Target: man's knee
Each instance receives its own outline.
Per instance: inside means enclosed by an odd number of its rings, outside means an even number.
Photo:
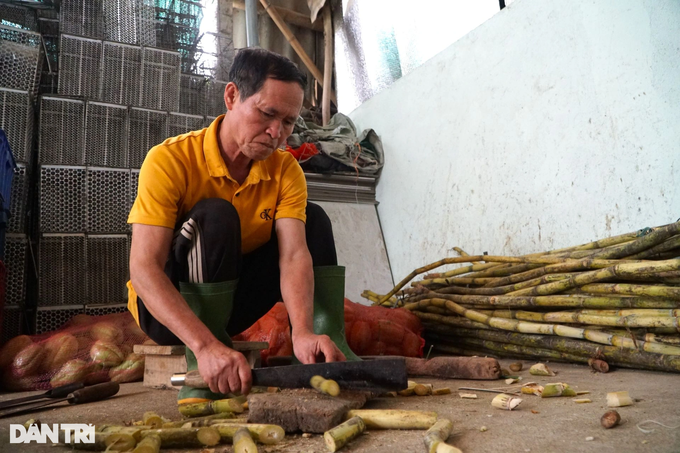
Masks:
[[[311,202],[307,203],[306,213],[308,230],[319,232],[329,233],[332,238],[332,224],[330,219],[324,209],[320,206]]]
[[[195,219],[202,223],[208,223],[226,226],[233,224],[240,225],[239,215],[235,207],[227,200],[219,198],[209,198],[198,201],[189,212],[188,217]]]
[[[337,265],[337,258],[331,220],[321,206],[308,202],[307,207],[306,235],[307,245],[311,255],[314,266],[320,266]]]

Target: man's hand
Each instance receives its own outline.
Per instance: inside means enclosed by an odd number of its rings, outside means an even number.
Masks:
[[[251,369],[243,354],[232,349],[217,341],[195,352],[198,363],[198,369],[202,377],[209,386],[211,391],[218,393],[248,394],[250,392],[252,381]]]
[[[292,339],[294,351],[297,358],[304,364],[324,362],[328,362],[345,361],[346,359],[343,353],[337,347],[333,341],[326,335],[318,335],[311,333],[293,333]]]

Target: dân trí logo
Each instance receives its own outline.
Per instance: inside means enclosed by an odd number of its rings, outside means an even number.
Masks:
[[[20,424],[10,424],[10,444],[24,443],[27,444],[33,442],[40,444],[46,444],[48,439],[52,443],[56,443],[60,442],[60,431],[64,431],[61,441],[66,444],[87,443],[95,443],[95,427],[91,424],[52,424],[51,426],[43,423],[39,425],[35,424],[31,425],[27,428]]]

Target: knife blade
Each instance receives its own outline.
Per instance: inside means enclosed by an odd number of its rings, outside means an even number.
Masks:
[[[69,394],[84,387],[84,383],[80,382],[78,383],[68,384],[54,388],[43,393],[0,402],[0,409],[26,404],[26,403],[43,399],[52,399],[65,397]]]
[[[312,376],[319,375],[327,379],[335,380],[341,388],[351,390],[360,390],[381,392],[396,391],[401,390],[407,387],[407,377],[405,360],[401,358],[396,358],[376,361],[361,361],[322,363],[261,368],[251,369],[253,386],[261,386],[287,388],[311,388],[310,381]],[[171,379],[172,384],[176,386],[186,385],[197,388],[207,388],[208,384],[203,379],[197,369],[184,373],[174,374]]]

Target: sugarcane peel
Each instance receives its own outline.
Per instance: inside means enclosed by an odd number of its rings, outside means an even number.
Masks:
[[[161,446],[161,438],[157,435],[149,435],[141,440],[136,446],[132,453],[159,453]]]
[[[234,453],[257,453],[258,451],[257,447],[248,429],[241,427],[235,433],[233,437],[233,441]]]
[[[540,363],[538,363],[530,367],[530,374],[538,376],[555,376],[556,374],[545,365],[546,364]]]
[[[508,385],[513,384],[519,382],[520,378],[508,378],[507,380],[506,378],[504,382]]]
[[[409,380],[407,382],[407,388],[399,391],[396,393],[401,396],[412,396],[415,392],[414,390],[417,384],[417,382]]]
[[[531,382],[523,385],[520,390],[522,394],[532,394],[540,397],[541,396],[544,389],[544,387],[536,383]]]
[[[562,396],[567,397],[571,397],[576,396],[576,392],[566,383],[547,383],[544,387],[541,393],[542,398],[556,397],[560,397]]]
[[[335,452],[365,431],[366,425],[362,418],[357,416],[351,418],[339,425],[329,430],[324,433],[324,441],[330,452]]]
[[[492,406],[501,409],[505,410],[509,410],[509,411],[514,409],[522,403],[522,399],[517,397],[505,394],[498,394],[491,402]]]
[[[476,394],[468,393],[459,393],[460,398],[467,399],[477,399],[477,395]]]
[[[578,404],[591,403],[592,401],[588,398],[582,398],[580,399],[574,399],[573,401]]]
[[[437,420],[437,413],[428,411],[406,410],[373,410],[360,409],[356,410],[351,410],[346,413],[345,420],[358,416],[362,418],[365,424],[368,429],[429,429]]]
[[[320,392],[334,397],[339,395],[340,391],[340,388],[336,381],[330,379],[326,379],[319,375],[314,375],[310,380],[310,385],[315,389]]]
[[[432,394],[433,390],[433,385],[431,384],[418,384],[414,387],[414,391],[416,395],[421,396],[427,396]]]
[[[607,393],[606,400],[607,398],[607,407],[619,407],[628,406],[633,404],[633,400],[630,396],[628,391],[620,391],[618,392],[613,392]]]

